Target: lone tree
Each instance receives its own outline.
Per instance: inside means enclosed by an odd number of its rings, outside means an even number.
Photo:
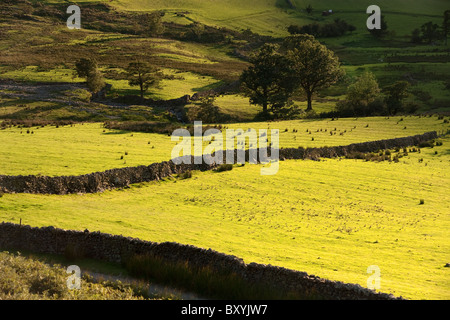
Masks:
[[[240,78],[242,91],[246,96],[250,98],[250,103],[256,105],[262,106],[263,114],[267,116],[269,109],[273,110],[284,106],[289,99],[294,89],[293,83],[289,77],[289,67],[286,59],[278,52],[279,46],[272,44],[265,44],[256,55],[249,60],[253,65],[243,72]]]
[[[82,58],[76,62],[76,72],[77,76],[81,78],[85,78],[88,86],[89,90],[95,94],[102,90],[105,86],[105,82],[102,75],[98,69],[97,62],[93,59]]]
[[[189,120],[192,121],[200,120],[204,123],[219,123],[222,121],[226,120],[227,116],[221,113],[219,107],[215,103],[216,96],[210,96],[201,99],[199,106],[190,108],[187,114]]]
[[[397,81],[393,84],[386,87],[383,90],[386,95],[385,101],[388,109],[388,114],[395,114],[398,112],[403,111],[403,100],[408,97],[408,90],[410,85],[409,82],[403,80],[401,81]]]
[[[103,77],[100,71],[96,70],[92,72],[91,72],[87,78],[87,85],[89,89],[89,90],[95,94],[99,93],[105,86],[105,82]]]
[[[338,109],[341,108],[341,111],[351,110],[354,115],[359,115],[366,116],[375,114],[383,112],[383,110],[378,110],[381,104],[374,103],[380,96],[380,89],[377,81],[374,74],[366,71],[360,76],[357,79],[354,83],[350,85],[347,91],[347,99],[344,103],[338,104]]]
[[[86,78],[90,75],[89,74],[97,70],[97,63],[94,59],[86,58],[80,58],[76,63],[76,72],[78,77],[82,78]]]
[[[385,19],[384,15],[381,15],[380,18],[380,29],[374,29],[368,30],[373,36],[377,38],[381,38],[387,35],[388,33],[387,28],[388,30],[388,26],[385,20]]]
[[[450,31],[450,10],[446,10],[444,13],[443,28],[443,36],[445,40],[445,45],[447,45],[447,38]]]
[[[161,35],[166,30],[162,21],[162,16],[163,18],[165,14],[164,12],[156,11],[157,12],[147,13],[140,16],[140,24],[143,32],[147,34],[149,36],[156,36]]]
[[[333,52],[323,45],[312,36],[305,34],[289,36],[285,41],[286,55],[290,72],[290,79],[296,87],[301,87],[306,95],[307,101],[307,111],[312,111],[312,98],[314,93],[335,83],[344,75],[344,71],[341,69],[338,57]]]
[[[157,68],[146,62],[137,61],[130,63],[126,69],[128,81],[130,86],[139,86],[140,90],[140,95],[142,102],[144,98],[144,94],[150,87],[154,87],[158,86],[162,78],[161,74]]]
[[[309,14],[311,14],[313,10],[312,6],[310,5],[312,4],[308,4],[308,6],[306,8],[306,12]]]
[[[441,33],[439,29],[439,25],[435,24],[430,21],[426,23],[421,26],[422,38],[422,39],[426,40],[428,44],[430,44],[435,40],[437,40],[441,38]]]
[[[349,86],[347,93],[347,98],[351,103],[367,106],[372,102],[378,97],[380,93],[380,89],[377,81],[373,73],[365,72],[359,77],[357,79],[353,84]]]

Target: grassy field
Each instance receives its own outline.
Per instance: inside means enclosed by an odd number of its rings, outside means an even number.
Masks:
[[[145,98],[167,100],[197,93],[235,82],[249,65],[247,57],[264,42],[281,42],[289,25],[326,24],[338,18],[356,26],[356,30],[341,37],[317,39],[336,53],[346,74],[343,80],[313,96],[313,107],[316,114],[333,111],[337,101],[345,99],[348,87],[365,71],[373,72],[382,88],[400,80],[408,81],[411,89],[405,103],[418,104],[417,114],[367,118],[311,119],[306,118],[286,121],[254,122],[261,109],[233,91],[218,96],[215,101],[221,112],[231,117],[233,123],[224,124],[224,129],[279,129],[281,147],[323,147],[402,137],[436,131],[440,134],[449,131],[450,85],[449,46],[440,41],[432,44],[415,44],[410,41],[412,31],[428,21],[441,25],[444,11],[450,9],[447,0],[381,0],[377,2],[386,18],[389,33],[382,39],[375,39],[366,29],[366,9],[371,3],[360,0],[337,1],[329,0],[291,0],[292,8],[286,0],[222,1],[186,0],[80,0],[83,30],[66,29],[65,0],[18,0],[14,6],[0,2],[0,119],[66,120],[90,122],[62,126],[7,127],[0,130],[0,175],[77,175],[170,160],[175,142],[167,135],[111,130],[103,128],[103,121],[174,121],[166,108],[125,101],[124,96],[140,94],[138,88],[129,86],[125,68],[137,57],[160,68],[165,75],[160,87],[147,90]],[[22,194],[0,194],[0,221],[20,222],[30,225],[105,232],[160,242],[173,241],[216,250],[241,257],[247,262],[257,262],[287,267],[330,279],[367,285],[367,266],[376,265],[381,269],[381,291],[412,299],[450,299],[450,278],[445,264],[450,262],[450,211],[449,184],[450,139],[447,134],[441,145],[402,155],[399,162],[377,162],[343,159],[316,161],[281,161],[278,175],[261,177],[259,165],[236,166],[228,172],[194,172],[191,178],[133,185],[130,189],[109,191],[99,194],[57,196]],[[74,76],[75,62],[82,57],[95,58],[106,82],[112,86],[106,100],[91,102],[83,89],[83,80]],[[141,29],[139,15],[156,10],[164,11],[165,33],[157,36]],[[193,23],[201,23],[221,40],[213,41],[191,37]],[[307,105],[300,92],[293,97],[293,102],[303,110]],[[30,86],[52,84],[59,89],[32,90]],[[333,9],[333,15],[324,18],[321,11]],[[314,9],[310,15],[304,10],[310,2]],[[20,85],[10,84],[4,80],[16,80]],[[185,109],[191,108],[200,102],[191,102]]]
[[[173,147],[178,143],[166,135],[112,130],[104,129],[102,123],[86,123],[59,127],[51,126],[27,128],[10,127],[0,131],[0,140],[2,144],[0,151],[0,174],[13,175],[37,174],[54,176],[59,175],[77,175],[116,168],[143,165],[170,160]],[[445,132],[450,128],[449,124],[435,116],[420,117],[412,116],[410,117],[391,117],[387,119],[383,117],[365,118],[351,118],[335,120],[328,119],[318,120],[297,120],[277,122],[261,122],[230,124],[225,128],[246,130],[251,127],[256,130],[265,129],[279,129],[280,147],[288,148],[297,147],[312,147],[346,145],[353,143],[415,135],[430,131]],[[250,145],[256,142],[250,140]]]
[[[361,160],[281,161],[279,174],[266,177],[260,176],[258,165],[248,165],[223,173],[195,173],[191,179],[159,182],[136,185],[125,191],[109,191],[101,194],[60,196],[13,194],[4,194],[0,202],[0,220],[39,226],[53,225],[59,228],[97,231],[125,235],[158,242],[173,241],[209,248],[241,257],[247,262],[256,262],[284,266],[330,279],[366,285],[368,265],[378,265],[381,270],[381,291],[414,299],[448,299],[450,292],[448,269],[443,267],[449,260],[449,244],[450,211],[447,191],[449,183],[450,139],[445,138],[443,146],[423,149],[421,153],[410,153],[398,162],[366,162]]]
[[[168,13],[180,12],[187,12],[186,17],[203,23],[238,29],[244,29],[249,28],[256,32],[269,35],[280,36],[287,34],[286,28],[289,24],[307,23],[313,19],[321,18],[321,11],[333,9],[336,15],[354,21],[359,21],[362,26],[367,18],[365,12],[369,4],[359,0],[348,1],[337,3],[331,0],[312,1],[302,0],[291,1],[296,8],[290,8],[285,0],[259,0],[246,3],[236,0],[229,0],[217,2],[207,2],[200,0],[180,0],[164,1],[142,0],[138,1],[130,0],[113,0],[110,4],[122,10],[142,11],[149,10],[162,10]],[[403,0],[389,1],[385,0],[376,2],[384,10],[389,22],[402,29],[411,32],[408,28],[412,23],[409,18],[418,15],[424,15],[436,17],[436,12],[442,12],[449,7],[444,0],[433,0],[424,5],[425,2],[417,1],[412,5],[408,2]],[[313,17],[308,16],[305,11],[306,6],[311,3],[314,9]],[[186,18],[180,16],[180,20]]]

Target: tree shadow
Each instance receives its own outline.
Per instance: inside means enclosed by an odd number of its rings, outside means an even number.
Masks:
[[[117,135],[124,134],[128,134],[132,131],[120,130],[118,130],[114,129],[114,131],[108,132],[103,132],[102,135]]]

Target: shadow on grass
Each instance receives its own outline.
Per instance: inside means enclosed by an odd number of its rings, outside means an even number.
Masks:
[[[17,106],[18,108],[22,108],[24,107],[20,105],[25,105],[30,103],[37,102],[32,100],[28,100],[17,98],[7,98],[10,99],[15,99],[11,101],[4,101],[0,103],[0,107],[6,107]]]
[[[216,88],[221,86],[222,85],[226,83],[223,81],[219,81],[202,87],[191,88],[195,92],[199,92],[212,90]]]
[[[150,255],[134,255],[124,260],[123,266],[132,276],[145,279],[157,283],[167,285],[191,292],[213,299],[252,300],[313,300],[321,298],[312,293],[310,294],[294,292],[286,292],[271,286],[247,281],[234,272],[228,271],[218,271],[208,266],[200,268],[194,267],[187,262],[167,262],[158,257]]]
[[[131,131],[119,130],[114,130],[116,131],[107,132],[103,132],[102,135],[117,135],[126,134],[130,134]]]

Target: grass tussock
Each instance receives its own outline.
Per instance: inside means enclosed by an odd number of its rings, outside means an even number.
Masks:
[[[67,280],[70,275],[66,273],[66,269],[57,264],[50,266],[40,261],[25,257],[19,253],[13,254],[5,251],[0,253],[0,300],[140,300],[144,298],[130,286],[119,281],[106,281],[95,283],[91,277],[82,275],[81,284],[80,289],[69,289],[67,285]]]
[[[231,171],[233,169],[233,165],[231,164],[223,164],[221,165],[214,170],[214,171],[218,172]]]
[[[190,171],[186,171],[188,172],[180,173],[177,177],[181,180],[188,179],[192,177],[192,172]]]

